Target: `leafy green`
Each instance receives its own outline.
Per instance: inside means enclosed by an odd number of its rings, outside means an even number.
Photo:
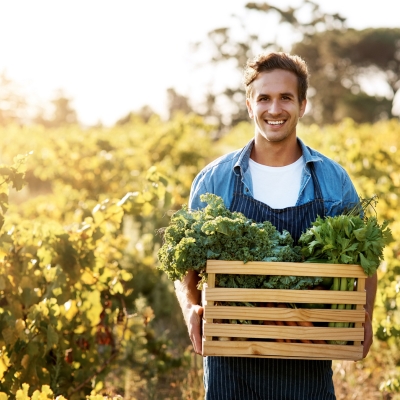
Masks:
[[[324,262],[336,264],[360,264],[366,275],[370,277],[376,272],[383,258],[383,249],[393,240],[391,232],[386,221],[381,224],[378,223],[376,216],[366,217],[365,212],[372,203],[377,201],[375,196],[369,199],[363,199],[345,214],[332,217],[318,218],[307,231],[303,233],[299,240],[306,262]],[[350,291],[354,290],[354,278],[335,277],[332,283],[331,290]],[[332,304],[331,309],[352,309],[352,304]],[[328,327],[350,327],[352,324],[341,322],[330,322]],[[329,340],[329,344],[346,344],[348,341],[338,340]]]
[[[165,272],[171,280],[181,280],[189,270],[196,270],[205,278],[205,270],[207,259],[250,261],[267,261],[300,262],[302,258],[299,246],[293,246],[293,239],[288,231],[279,232],[269,221],[257,223],[238,212],[231,212],[224,204],[221,197],[208,193],[201,196],[201,200],[208,204],[204,209],[191,211],[185,205],[171,217],[170,225],[164,230],[164,243],[158,252],[159,268]],[[321,279],[298,277],[271,277],[263,275],[216,275],[216,285],[223,287],[258,288],[267,287],[282,288],[293,287],[308,287],[318,283]]]
[[[383,259],[383,251],[386,245],[392,241],[391,231],[386,220],[380,225],[375,216],[362,218],[361,216],[347,215],[339,215],[334,217],[317,218],[310,228],[300,236],[299,243],[302,247],[302,252],[307,262],[317,262],[324,260],[327,262],[337,264],[358,264],[362,266],[366,275],[371,276],[375,273],[380,264]]]

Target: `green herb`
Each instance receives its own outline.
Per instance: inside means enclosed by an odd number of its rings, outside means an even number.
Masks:
[[[181,280],[189,270],[197,270],[202,277],[202,282],[206,281],[205,270],[207,259],[250,261],[269,261],[300,262],[302,258],[299,246],[293,246],[293,239],[287,230],[281,233],[269,222],[257,223],[240,213],[230,211],[219,196],[207,193],[201,196],[201,200],[208,204],[203,210],[190,211],[185,205],[171,217],[170,225],[164,230],[164,243],[158,252],[159,268],[165,272],[171,280]],[[216,275],[216,285],[221,287],[262,288],[308,288],[320,282],[322,278],[293,277],[281,276],[273,277],[262,275]]]
[[[376,196],[369,199],[363,199],[354,207],[344,214],[333,217],[318,218],[306,232],[301,235],[299,243],[302,247],[302,252],[307,262],[322,262],[336,264],[360,264],[366,275],[370,277],[375,274],[383,258],[383,250],[393,239],[387,220],[379,224],[376,216],[365,217],[368,206],[376,205],[377,200]],[[334,278],[331,290],[352,291],[354,287],[354,278]],[[336,309],[351,309],[351,305],[333,304],[331,308]],[[347,323],[333,322],[328,325],[334,327],[348,327]],[[345,341],[330,341],[330,343],[345,344]]]
[[[393,241],[391,231],[386,220],[381,224],[378,223],[376,216],[368,217],[353,214],[357,210],[361,210],[364,203],[360,203],[352,209],[346,214],[333,217],[318,218],[306,232],[301,235],[299,243],[302,247],[302,252],[307,262],[325,262],[337,264],[357,264],[361,265],[366,275],[373,276],[380,264],[383,259],[383,251],[386,245]]]

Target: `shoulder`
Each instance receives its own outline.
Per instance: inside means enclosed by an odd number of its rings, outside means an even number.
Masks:
[[[208,176],[212,175],[221,171],[230,170],[232,171],[239,159],[242,149],[239,149],[227,154],[220,157],[210,163],[201,170],[197,176],[197,177]]]
[[[189,207],[193,209],[201,208],[206,205],[200,201],[200,195],[206,193],[212,193],[222,197],[227,207],[229,207],[234,187],[234,181],[236,176],[235,171],[235,167],[239,165],[240,161],[239,161],[244,149],[239,149],[220,157],[210,163],[201,170],[195,178],[192,184],[189,202]]]
[[[334,160],[319,152],[307,146],[306,146],[312,159],[317,176],[322,175],[322,177],[332,179],[336,178],[341,180],[350,180],[349,174],[344,167]]]
[[[334,160],[315,150],[307,146],[302,143],[303,149],[303,153],[306,163],[312,162],[324,199],[328,215],[332,215],[340,213],[347,208],[352,206],[360,200],[352,181],[348,173],[343,166]]]

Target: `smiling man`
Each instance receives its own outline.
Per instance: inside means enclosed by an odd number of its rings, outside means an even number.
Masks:
[[[340,165],[307,146],[297,137],[296,130],[298,121],[304,114],[307,102],[308,74],[306,63],[300,57],[282,53],[264,53],[247,62],[244,72],[244,81],[246,88],[246,102],[250,118],[254,120],[255,132],[254,138],[243,148],[219,158],[203,169],[195,179],[192,186],[189,205],[191,209],[202,208],[206,205],[199,200],[202,193],[213,193],[223,198],[226,205],[231,211],[238,211],[257,222],[270,221],[279,231],[288,230],[296,243],[301,235],[317,217],[332,216],[342,213],[360,200],[347,173]],[[306,360],[224,357],[204,357],[204,381],[207,400],[236,400],[259,399],[283,400],[298,399],[316,400],[335,399],[332,377],[332,363],[328,360]],[[177,294],[195,352],[202,354],[201,317],[203,310],[200,303],[200,293],[197,289],[198,276],[191,270],[182,282],[175,282]],[[372,342],[371,318],[376,290],[376,276],[368,279],[366,284],[367,298],[364,349],[365,357]]]

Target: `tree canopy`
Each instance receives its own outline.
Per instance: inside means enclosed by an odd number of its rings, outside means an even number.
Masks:
[[[208,33],[207,40],[194,46],[197,51],[201,46],[209,46],[210,64],[236,70],[240,74],[247,60],[260,51],[287,51],[301,56],[308,64],[310,72],[309,109],[304,120],[310,123],[332,124],[348,116],[358,122],[372,122],[393,117],[393,99],[400,86],[400,28],[372,28],[357,30],[347,26],[345,18],[336,13],[331,14],[323,12],[319,5],[309,0],[305,0],[296,8],[281,8],[265,2],[261,3],[250,2],[246,4],[247,11],[256,13],[260,21],[258,34],[251,30],[253,24],[246,24],[243,17],[235,16],[242,29],[239,41],[232,27],[221,27]],[[229,124],[233,125],[248,119],[244,99],[244,91],[239,78],[227,85],[224,90],[206,94],[207,113],[221,116],[222,112],[218,108],[219,99],[224,98],[232,107],[224,107],[224,113],[230,113]],[[273,17],[278,27],[274,40],[264,40],[265,29],[271,22]],[[289,48],[284,48],[280,40],[289,34],[293,39]],[[383,90],[371,89],[368,85],[372,80]]]

